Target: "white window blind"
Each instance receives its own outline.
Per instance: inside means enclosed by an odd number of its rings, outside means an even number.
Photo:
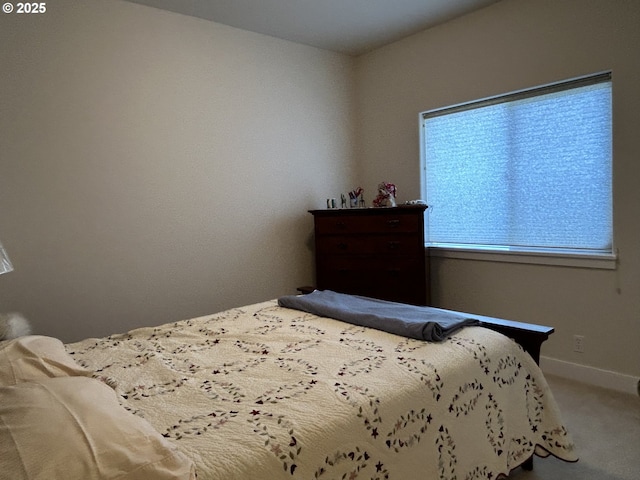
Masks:
[[[471,103],[422,113],[422,129],[424,177],[422,181],[423,195],[430,207],[426,230],[427,243],[433,246],[453,246],[579,253],[610,254],[613,248],[612,229],[612,122],[611,73],[605,73]]]

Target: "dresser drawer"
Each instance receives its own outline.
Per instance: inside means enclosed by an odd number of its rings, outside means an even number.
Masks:
[[[329,216],[323,217],[316,217],[315,222],[316,235],[351,234],[378,233],[387,233],[391,232],[412,233],[421,232],[423,227],[423,219],[415,215],[400,214],[362,216],[354,215],[342,215],[338,217],[333,217]]]
[[[344,293],[354,294],[395,301],[417,304],[424,304],[426,284],[424,263],[417,259],[395,260],[388,262],[382,262],[375,259],[364,257],[359,258],[337,257],[325,258],[317,267],[317,285],[319,289],[328,289]]]
[[[417,277],[424,274],[424,259],[411,257],[403,258],[383,258],[362,256],[358,257],[329,256],[324,258],[321,264],[317,265],[318,283],[320,288],[331,288],[322,280],[337,281],[359,282],[363,284],[373,282],[377,283],[389,280],[404,281],[408,282]]]
[[[402,256],[411,255],[420,255],[424,251],[424,247],[420,241],[416,241],[415,235],[399,234],[391,235],[332,235],[320,236],[316,238],[316,252],[320,255],[354,255],[387,254]]]

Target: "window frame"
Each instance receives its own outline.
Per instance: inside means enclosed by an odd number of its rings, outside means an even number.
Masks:
[[[425,222],[425,246],[431,256],[435,257],[532,264],[604,269],[616,269],[618,264],[618,251],[615,244],[615,234],[614,199],[612,190],[612,233],[611,251],[591,252],[576,250],[545,248],[463,244],[443,244],[426,242],[429,225],[429,208]],[[477,108],[571,89],[604,82],[611,82],[611,91],[613,95],[612,71],[605,71],[598,73],[517,91],[421,112],[419,116],[420,166],[420,189],[422,197],[426,199],[426,174],[425,131],[424,124],[426,119],[470,109],[469,107]],[[613,191],[613,153],[612,151],[611,182]],[[612,124],[611,140],[613,143],[613,126]],[[613,125],[613,111],[611,121]]]

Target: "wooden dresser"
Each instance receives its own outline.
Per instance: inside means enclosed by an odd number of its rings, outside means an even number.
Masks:
[[[312,210],[315,226],[316,270],[316,288],[328,289],[343,293],[355,294],[419,305],[428,305],[428,271],[424,243],[424,213],[427,206],[403,206],[384,208],[340,209]]]

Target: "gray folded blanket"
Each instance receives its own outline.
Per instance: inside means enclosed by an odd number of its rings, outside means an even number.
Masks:
[[[480,325],[479,320],[470,318],[465,315],[430,307],[416,306],[364,297],[338,293],[328,290],[321,291],[317,290],[309,294],[297,296],[295,295],[285,296],[278,299],[278,304],[283,307],[295,309],[347,322],[356,325],[369,327],[405,337],[435,342],[443,341],[454,332],[465,326]]]

